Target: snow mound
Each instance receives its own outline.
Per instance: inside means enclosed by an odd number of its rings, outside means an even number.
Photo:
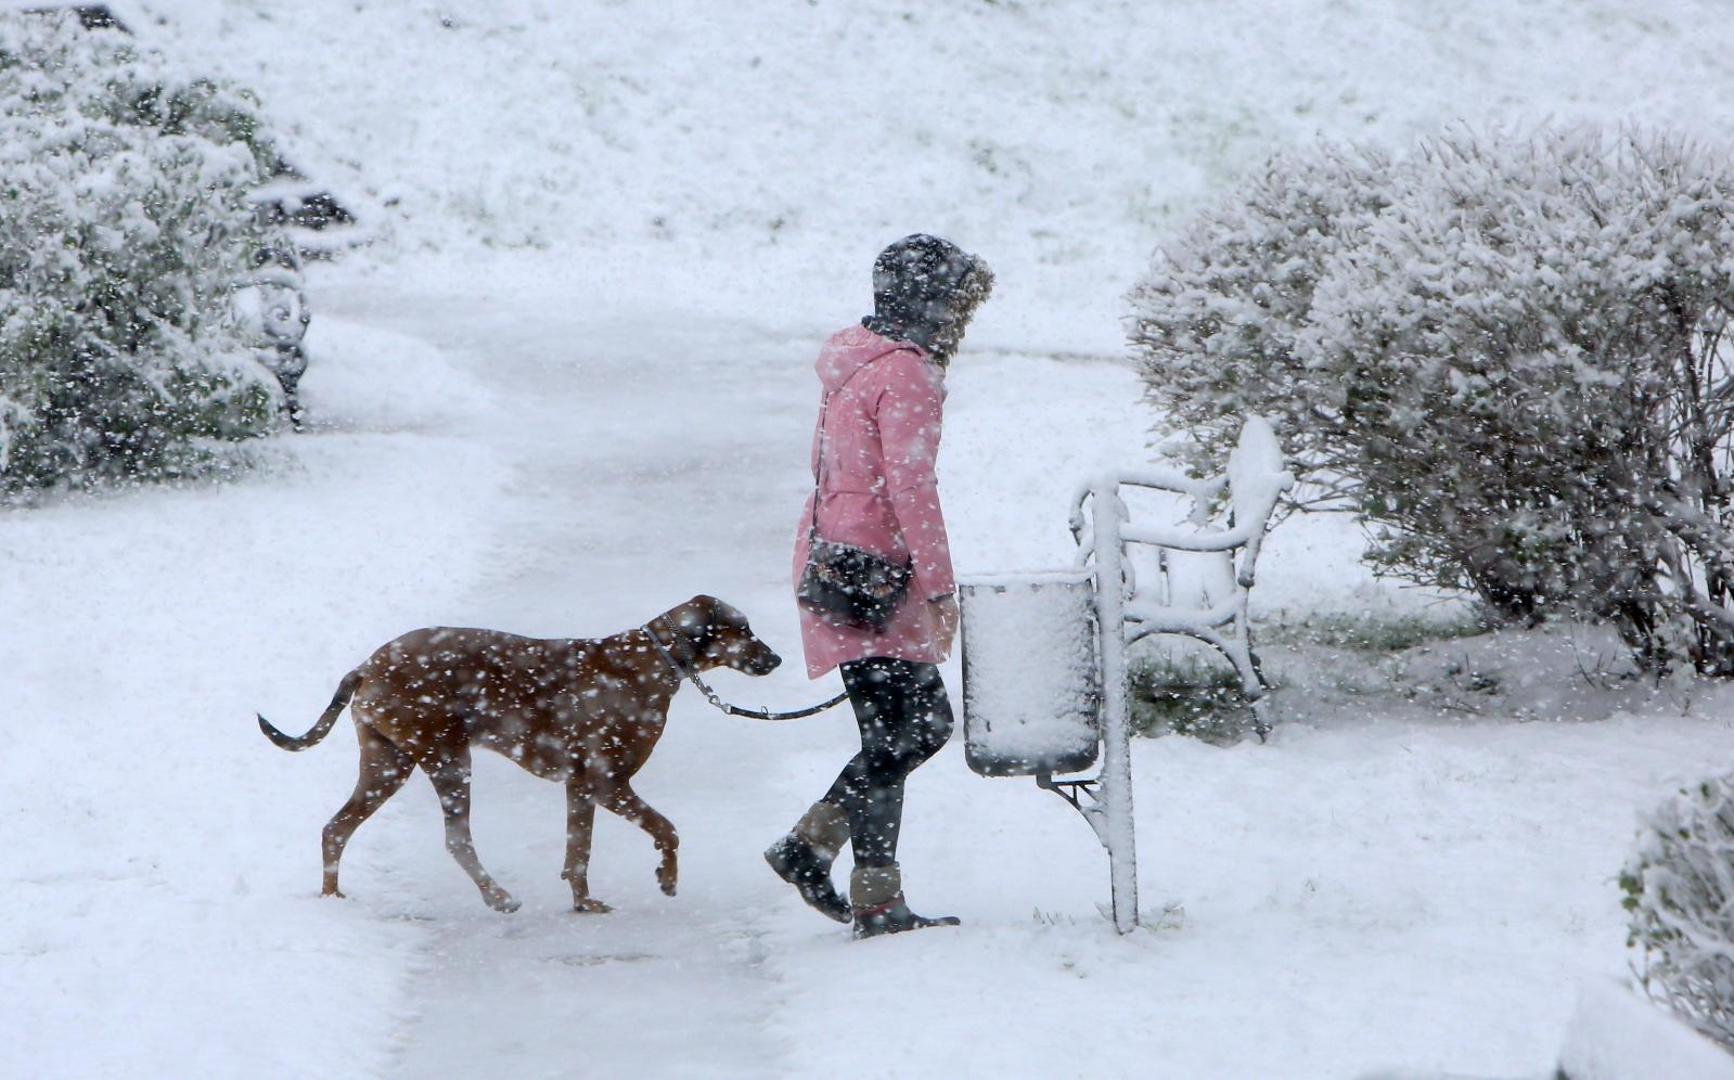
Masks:
[[[1585,987],[1570,1026],[1560,1064],[1560,1074],[1568,1080],[1649,1080],[1665,1076],[1669,1080],[1734,1080],[1734,1056],[1618,985],[1597,983]]]

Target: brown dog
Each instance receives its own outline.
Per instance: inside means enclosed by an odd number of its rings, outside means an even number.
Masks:
[[[569,880],[576,910],[602,913],[610,908],[589,896],[587,875],[596,804],[644,828],[661,854],[656,880],[667,895],[676,893],[678,838],[672,824],[635,794],[629,782],[649,757],[664,729],[670,703],[685,675],[725,666],[754,675],[768,675],[782,660],[751,631],[739,610],[703,594],[650,620],[645,627],[601,639],[533,639],[486,630],[435,627],[410,632],[383,646],[344,679],[314,729],[296,739],[259,718],[262,731],[280,748],[297,751],[313,746],[329,733],[346,704],[351,705],[360,749],[359,777],[352,796],[323,829],[323,895],[338,896],[338,867],[343,850],[356,828],[400,789],[417,765],[427,773],[442,803],[447,847],[495,910],[513,912],[520,905],[480,866],[469,826],[472,745],[498,751],[540,777],[565,783],[568,803],[567,846],[563,877]]]

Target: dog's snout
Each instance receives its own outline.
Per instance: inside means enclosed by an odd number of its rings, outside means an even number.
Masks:
[[[782,658],[773,650],[762,642],[756,642],[758,649],[755,666],[758,674],[767,674],[777,669],[782,664]]]

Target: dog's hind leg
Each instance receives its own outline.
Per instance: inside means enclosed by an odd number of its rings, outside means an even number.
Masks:
[[[360,751],[358,778],[350,798],[325,826],[322,835],[323,869],[322,896],[342,897],[338,884],[339,865],[344,849],[357,828],[404,785],[414,768],[413,760],[365,723],[358,721],[356,727]]]
[[[615,781],[600,794],[602,805],[612,812],[638,825],[651,836],[661,857],[656,876],[662,891],[669,896],[675,896],[678,872],[677,859],[678,837],[672,822],[643,801],[626,781]]]
[[[591,851],[595,809],[595,804],[589,785],[577,776],[566,782],[567,806],[567,843],[565,864],[561,876],[569,881],[572,890],[574,910],[587,913],[605,913],[611,910],[609,905],[590,896],[587,878],[587,872]]]
[[[447,849],[476,885],[486,903],[495,910],[509,913],[517,910],[521,904],[494,881],[482,866],[475,851],[470,826],[471,771],[469,751],[466,747],[455,755],[422,761],[422,768],[427,772],[439,798],[444,816]]]

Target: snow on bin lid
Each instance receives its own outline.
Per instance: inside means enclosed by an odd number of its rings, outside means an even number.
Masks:
[[[1098,754],[1100,685],[1094,621],[1094,595],[1089,571],[1068,570],[979,576],[961,580],[966,758],[971,768],[982,775],[1007,776],[1078,772],[1090,766]]]

